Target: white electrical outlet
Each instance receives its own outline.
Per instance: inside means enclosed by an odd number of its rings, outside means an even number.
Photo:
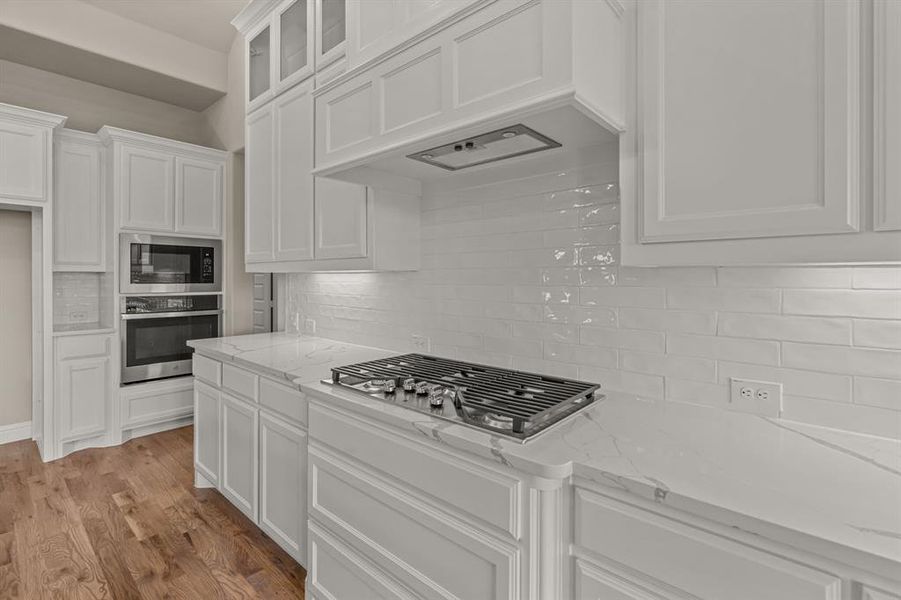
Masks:
[[[414,350],[418,352],[430,352],[430,337],[418,334],[412,334],[411,339]]]
[[[730,385],[731,390],[729,408],[736,411],[771,417],[780,417],[782,410],[782,383],[748,380],[730,378]]]

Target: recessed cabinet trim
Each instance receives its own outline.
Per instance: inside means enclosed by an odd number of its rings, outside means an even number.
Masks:
[[[175,195],[176,217],[175,228],[177,232],[202,235],[219,236],[222,232],[222,216],[224,165],[222,162],[175,156]]]
[[[894,0],[874,0],[874,176],[874,230],[879,231],[901,230],[901,171],[898,167],[901,162],[901,4]]]
[[[685,156],[696,156],[699,167],[712,151],[704,146],[667,148],[671,134],[688,143],[682,112],[670,105],[671,92],[684,109],[688,101],[679,90],[693,85],[698,106],[722,89],[722,103],[713,105],[713,113],[729,103],[733,88],[713,77],[689,79],[684,70],[669,74],[670,65],[680,59],[667,43],[686,44],[685,52],[692,52],[693,46],[686,33],[690,17],[714,19],[712,12],[719,10],[739,23],[742,13],[760,18],[763,10],[795,10],[791,4],[747,5],[736,3],[724,9],[710,8],[707,15],[689,5],[673,5],[661,0],[639,2],[639,45],[638,78],[640,123],[638,156],[641,162],[640,241],[646,243],[684,240],[717,239],[851,232],[859,230],[859,102],[860,88],[859,57],[860,9],[858,0],[820,1],[814,4],[816,59],[817,98],[809,109],[816,112],[816,165],[805,165],[816,181],[781,181],[768,171],[752,173],[764,149],[753,146],[771,137],[773,150],[777,150],[786,120],[784,101],[769,106],[770,115],[751,115],[765,120],[753,128],[764,133],[745,132],[754,137],[744,164],[734,152],[726,150],[723,168],[693,178],[694,184],[687,184],[688,175],[671,181],[670,175],[685,171],[687,166],[671,167],[667,164],[675,159],[680,166]],[[748,198],[756,208],[716,206],[716,198],[702,199],[708,186],[733,188],[735,195],[742,195],[742,178],[750,185],[761,187],[762,194]],[[737,105],[734,112],[721,118],[739,123],[751,117]],[[763,54],[764,46],[777,43],[772,37],[760,37],[760,51],[746,48],[744,55]],[[805,184],[806,203],[783,189],[783,182],[795,190]],[[786,195],[777,202],[757,209],[760,197]],[[740,39],[723,57],[741,57]],[[669,93],[668,78],[675,78],[679,83]],[[787,98],[796,111],[802,98]],[[722,142],[742,146],[734,136]],[[783,169],[790,178],[799,169]],[[696,140],[709,140],[702,129]],[[785,135],[801,137],[800,128]],[[784,42],[791,36],[783,35],[777,42]],[[713,122],[698,125],[714,128]],[[728,176],[730,182],[718,183]],[[671,127],[668,116],[675,121]]]
[[[120,204],[122,208],[121,223],[122,228],[145,230],[170,231],[175,230],[174,157],[169,153],[140,147],[122,146],[120,158]],[[143,163],[145,168],[139,180],[137,169]]]
[[[72,131],[64,131],[55,135],[54,150],[54,222],[53,271],[71,271],[104,272],[106,268],[106,230],[107,214],[106,210],[102,145],[96,136]]]

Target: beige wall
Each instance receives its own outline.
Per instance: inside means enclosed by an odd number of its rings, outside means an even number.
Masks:
[[[244,46],[243,37],[236,33],[231,46],[228,57],[228,89],[225,96],[203,111],[209,130],[211,141],[219,147],[233,152],[243,149],[244,145],[245,104],[244,97],[245,84],[244,67]]]
[[[0,102],[68,116],[65,127],[93,133],[104,125],[108,125],[202,145],[209,145],[213,142],[203,113],[179,107],[154,100],[7,61],[0,60]]]
[[[31,212],[0,210],[0,426],[30,421],[32,400],[31,365],[32,348],[31,307]]]

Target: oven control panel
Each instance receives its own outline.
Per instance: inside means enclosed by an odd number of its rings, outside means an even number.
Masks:
[[[220,297],[216,294],[210,295],[183,295],[127,296],[123,298],[123,308],[122,313],[127,314],[176,312],[215,310],[220,309]]]

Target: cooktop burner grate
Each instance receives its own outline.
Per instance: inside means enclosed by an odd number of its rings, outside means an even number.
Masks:
[[[514,437],[525,438],[559,420],[591,402],[599,385],[578,381],[500,368],[412,353],[332,369],[332,383],[352,387],[363,382],[365,386],[356,388],[366,392],[365,382],[377,380],[393,380],[399,388],[407,378],[452,390],[455,406],[465,422],[489,429],[503,429]]]

